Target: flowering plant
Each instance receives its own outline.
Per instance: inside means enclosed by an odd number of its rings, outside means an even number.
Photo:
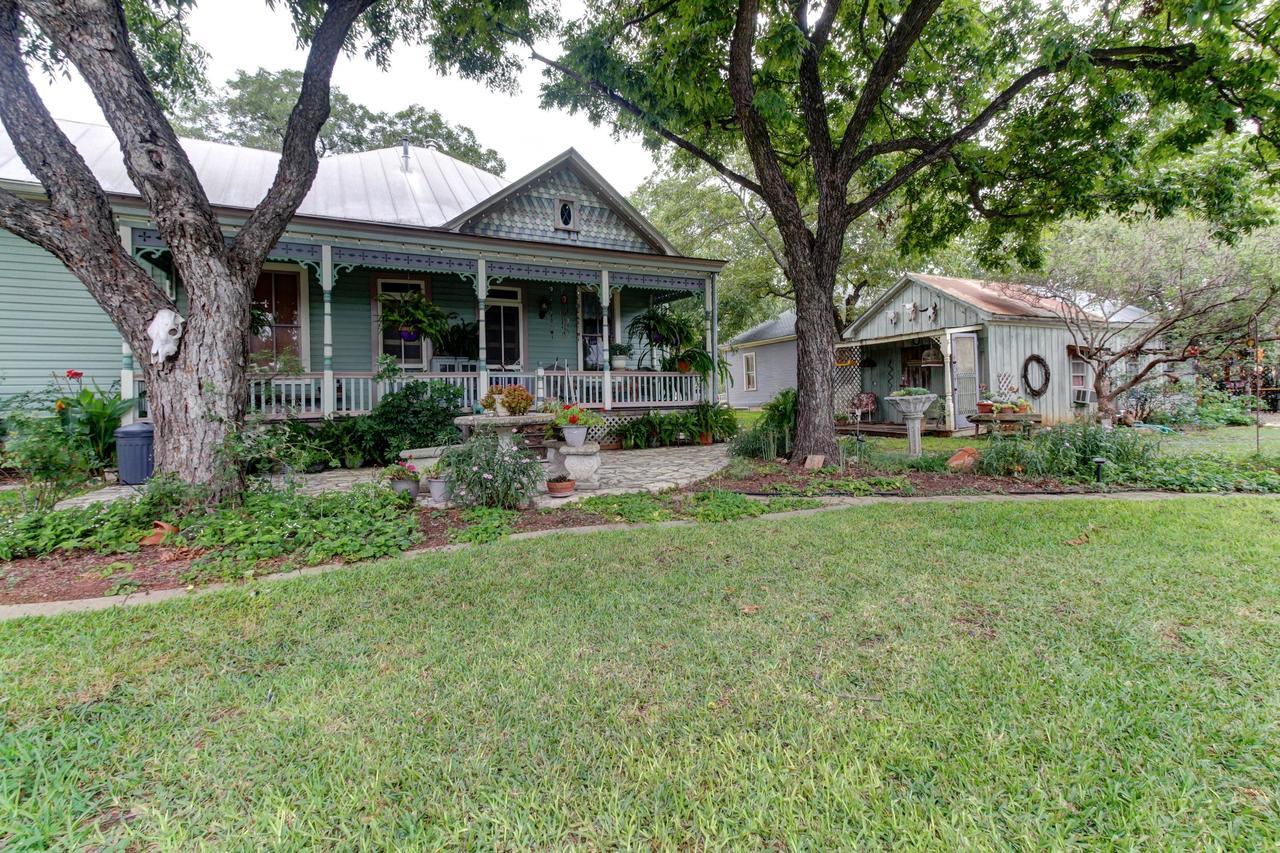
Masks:
[[[415,480],[419,479],[419,472],[415,465],[405,460],[402,460],[387,466],[380,470],[378,477],[381,479],[390,482],[408,480]]]
[[[562,428],[567,427],[594,427],[603,426],[605,422],[602,416],[592,410],[585,409],[576,404],[562,404],[561,408],[555,412],[554,426]]]
[[[481,506],[515,509],[525,504],[532,498],[543,478],[543,468],[532,453],[520,446],[503,444],[494,430],[477,432],[467,443],[449,448],[441,459],[440,468],[447,473],[451,501],[461,506]]]

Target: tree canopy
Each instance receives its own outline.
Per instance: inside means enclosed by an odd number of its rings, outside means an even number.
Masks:
[[[293,109],[302,87],[302,72],[290,69],[275,71],[260,68],[253,73],[241,70],[218,92],[196,94],[181,104],[172,117],[176,132],[183,136],[279,151]],[[317,142],[321,156],[391,147],[406,139],[415,145],[433,144],[443,153],[500,175],[507,166],[496,150],[482,146],[469,126],[451,124],[437,111],[415,104],[394,112],[377,112],[355,101],[337,87],[331,87],[330,117],[322,128]]]

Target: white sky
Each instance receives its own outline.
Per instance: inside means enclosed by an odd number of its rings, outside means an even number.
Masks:
[[[636,139],[614,140],[607,129],[593,127],[585,118],[557,111],[542,111],[538,105],[539,68],[527,63],[519,94],[512,96],[494,92],[477,83],[437,75],[428,66],[423,48],[400,47],[386,73],[359,55],[339,58],[332,82],[355,100],[379,111],[394,111],[416,102],[437,110],[451,123],[471,126],[482,145],[496,149],[507,162],[507,178],[519,178],[572,145],[606,178],[623,194],[629,194],[654,168],[653,160]],[[304,68],[305,54],[297,49],[287,13],[271,11],[262,0],[204,0],[191,17],[191,33],[210,54],[207,74],[212,84],[220,85],[238,70]],[[51,112],[56,118],[105,123],[91,93],[79,78],[50,80],[35,70],[31,75]]]

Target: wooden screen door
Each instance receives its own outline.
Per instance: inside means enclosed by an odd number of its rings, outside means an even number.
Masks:
[[[976,413],[979,396],[979,379],[977,335],[973,333],[955,333],[951,339],[952,361],[952,388],[955,416],[955,426],[957,430],[972,426],[968,416]]]

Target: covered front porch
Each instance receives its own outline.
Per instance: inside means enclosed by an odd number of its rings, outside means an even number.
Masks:
[[[887,398],[899,388],[916,387],[925,388],[939,397],[926,413],[923,428],[926,433],[945,435],[973,427],[967,416],[976,413],[979,394],[979,367],[983,345],[982,335],[974,328],[943,329],[915,334],[904,334],[857,341],[837,347],[836,390],[838,431],[894,436],[907,435],[905,420]]]
[[[714,377],[661,369],[663,351],[631,338],[626,328],[638,314],[675,303],[700,320],[703,347],[715,353],[714,272],[676,267],[686,259],[598,252],[599,257],[568,257],[557,247],[540,256],[509,254],[494,246],[482,252],[444,251],[438,247],[335,238],[327,241],[282,240],[273,251],[255,289],[252,301],[269,322],[251,341],[249,408],[269,419],[309,419],[369,413],[384,395],[414,381],[439,380],[460,387],[464,406],[471,409],[493,384],[524,386],[537,400],[556,399],[606,411],[684,408],[715,397]],[[382,323],[383,299],[407,295],[424,298],[448,316],[449,331],[442,341],[402,335]],[[174,279],[167,252],[154,230],[127,229],[136,257],[151,265],[158,280],[185,309],[183,285]],[[121,387],[140,395],[145,391],[131,353],[124,353]]]

